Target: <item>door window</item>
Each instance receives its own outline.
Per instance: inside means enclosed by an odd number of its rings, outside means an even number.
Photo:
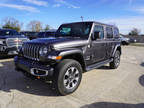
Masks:
[[[119,32],[118,28],[114,28],[114,37],[119,37]]]
[[[108,38],[113,38],[113,31],[111,27],[106,27],[107,37]]]
[[[100,32],[100,39],[103,39],[104,37],[104,27],[99,25],[95,25],[94,32]]]

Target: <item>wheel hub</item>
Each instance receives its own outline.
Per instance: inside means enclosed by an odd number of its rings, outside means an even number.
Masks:
[[[120,57],[119,54],[116,54],[115,59],[115,64],[118,65],[119,65],[120,61]]]
[[[79,78],[79,72],[77,68],[75,67],[71,67],[69,68],[68,68],[64,76],[64,86],[68,89],[72,89],[78,84]]]

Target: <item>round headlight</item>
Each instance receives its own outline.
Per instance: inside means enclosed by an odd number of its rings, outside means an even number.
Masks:
[[[48,52],[48,50],[45,46],[43,49],[43,54],[47,54]]]
[[[39,53],[40,55],[44,55],[48,53],[48,51],[47,47],[42,47],[44,48],[40,48]]]
[[[22,52],[24,52],[24,46],[21,47]]]
[[[0,40],[0,44],[3,44],[3,40]]]

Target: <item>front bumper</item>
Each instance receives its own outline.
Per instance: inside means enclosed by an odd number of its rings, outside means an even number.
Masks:
[[[24,59],[26,58],[16,56],[14,59],[15,64],[16,68],[16,70],[23,72],[26,72],[34,76],[39,77],[52,77],[54,72],[54,68],[49,65],[45,65],[40,63],[41,62],[33,61],[28,59]]]

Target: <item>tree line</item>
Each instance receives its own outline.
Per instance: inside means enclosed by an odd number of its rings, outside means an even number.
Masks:
[[[15,30],[19,32],[22,30],[23,24],[23,23],[14,18],[10,17],[7,17],[3,19],[1,24],[1,28],[6,29],[11,29]],[[28,31],[37,32],[43,31],[47,31],[47,30],[51,29],[50,25],[46,24],[43,28],[43,26],[42,22],[41,22],[37,20],[32,20],[34,21],[30,21],[27,25],[26,27]]]
[[[133,28],[129,33],[128,35],[131,36],[139,36],[141,32],[142,31],[136,28]]]

